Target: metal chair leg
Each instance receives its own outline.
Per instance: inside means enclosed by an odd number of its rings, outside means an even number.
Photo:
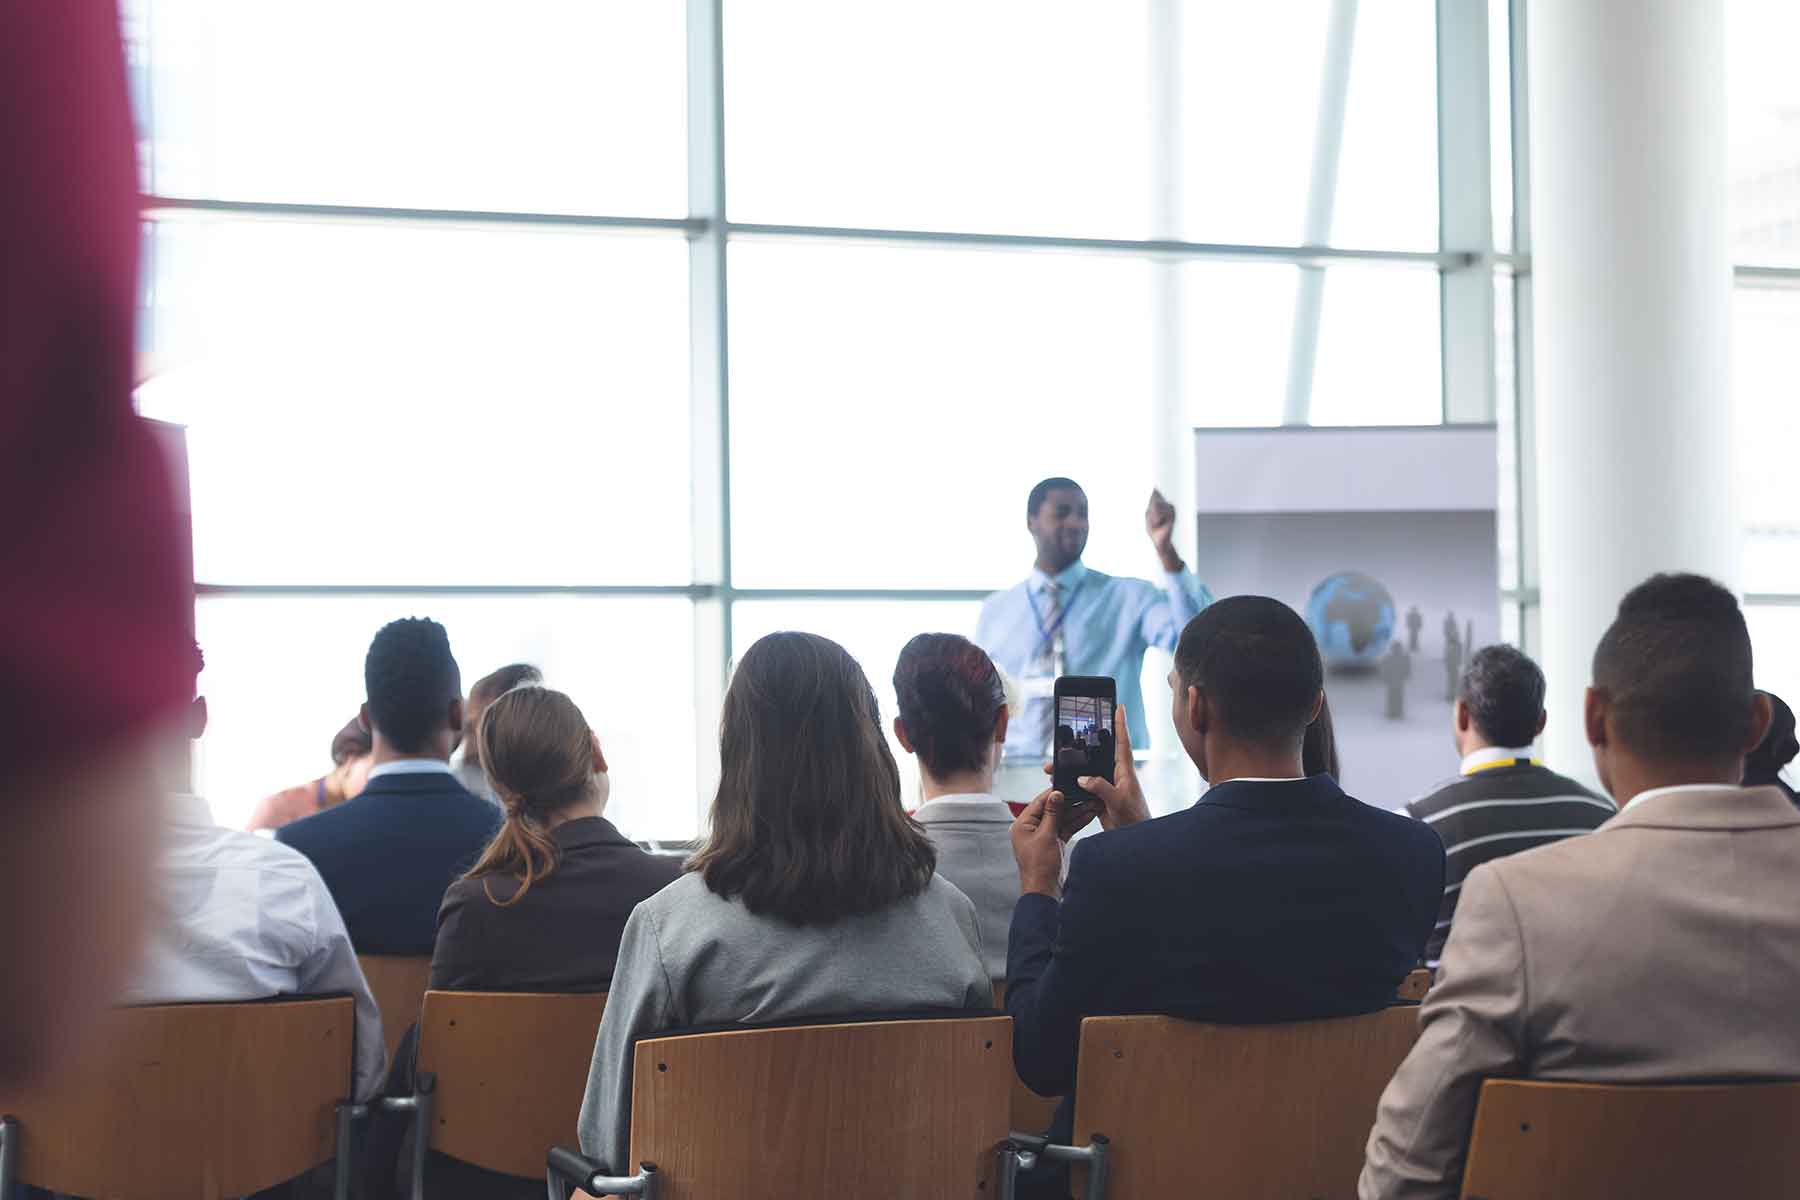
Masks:
[[[430,1121],[435,1093],[435,1075],[429,1072],[418,1074],[413,1101],[413,1126],[414,1130],[412,1200],[425,1200],[425,1175],[428,1158],[431,1126]]]
[[[353,1136],[354,1122],[368,1115],[367,1105],[349,1103],[341,1103],[336,1106],[336,1134],[333,1200],[349,1200],[353,1158]],[[0,1200],[13,1200],[4,1189],[0,1189]]]

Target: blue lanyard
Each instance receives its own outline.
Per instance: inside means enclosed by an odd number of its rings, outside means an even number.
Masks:
[[[1041,653],[1045,646],[1052,644],[1056,634],[1062,627],[1076,597],[1085,583],[1086,574],[1070,589],[1053,623],[1047,629],[1028,582],[1026,589],[1027,598],[1036,624],[1041,634],[1041,640],[1036,652]]]

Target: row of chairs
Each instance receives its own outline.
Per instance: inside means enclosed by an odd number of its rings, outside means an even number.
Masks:
[[[637,1045],[630,1149],[635,1175],[610,1179],[569,1149],[604,995],[432,993],[424,998],[417,1093],[397,1102],[415,1120],[420,1167],[428,1150],[511,1175],[549,1173],[553,1187],[684,1200],[853,1195],[861,1197],[1009,1197],[1017,1170],[1038,1155],[1070,1160],[1084,1197],[1351,1197],[1378,1094],[1415,1039],[1417,1010],[1402,1006],[1366,1016],[1268,1026],[1222,1026],[1158,1017],[1092,1017],[1082,1025],[1075,1118],[1083,1146],[1055,1147],[1011,1129],[1010,1019],[997,1016],[844,1023],[658,1037]],[[19,1182],[92,1198],[245,1196],[333,1160],[359,1113],[348,1096],[354,1019],[349,998],[120,1009],[114,1051],[89,1074],[43,1094],[0,1097],[0,1200]],[[1715,1192],[1750,1198],[1800,1195],[1800,1084],[1628,1088],[1493,1080],[1484,1085],[1463,1194],[1490,1200],[1579,1194],[1660,1198]],[[339,1158],[339,1194],[348,1193],[348,1155]]]

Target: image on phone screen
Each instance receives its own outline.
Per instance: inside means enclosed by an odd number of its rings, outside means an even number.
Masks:
[[[1113,772],[1115,746],[1113,725],[1115,708],[1109,698],[1095,695],[1062,694],[1056,700],[1055,755],[1055,775],[1059,779],[1098,775],[1110,780]]]

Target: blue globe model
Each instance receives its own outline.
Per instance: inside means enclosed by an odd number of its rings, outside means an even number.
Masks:
[[[1367,574],[1352,571],[1335,574],[1320,582],[1312,591],[1304,612],[1327,666],[1373,668],[1389,644],[1397,624],[1394,601],[1385,586]]]

